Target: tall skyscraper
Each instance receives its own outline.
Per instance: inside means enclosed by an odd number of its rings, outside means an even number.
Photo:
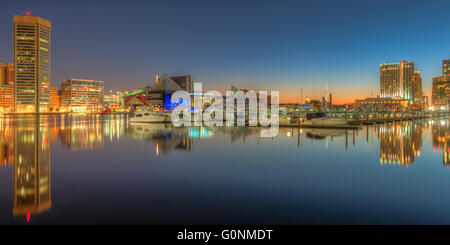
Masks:
[[[49,111],[50,98],[49,91],[50,80],[51,30],[51,22],[36,16],[26,15],[14,15],[14,64],[16,71],[14,86],[15,86],[15,111],[19,113],[29,112],[36,113]]]
[[[442,63],[442,75],[447,76],[449,76],[450,74],[450,59],[445,59],[447,60],[443,60]]]
[[[413,104],[414,100],[414,84],[413,80],[414,74],[414,62],[402,61],[398,63],[381,63],[380,68],[380,98],[398,98],[409,99]]]

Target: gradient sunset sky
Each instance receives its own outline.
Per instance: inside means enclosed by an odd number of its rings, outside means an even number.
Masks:
[[[441,61],[450,57],[450,1],[249,1],[110,1],[19,1],[5,0],[0,7],[0,61],[13,63],[13,15],[29,12],[52,22],[52,86],[60,87],[60,83],[70,78],[81,78],[105,81],[106,89],[134,89],[152,85],[156,74],[182,75],[188,73],[193,75],[195,80],[202,82],[204,89],[228,90],[231,84],[258,90],[279,90],[283,101],[296,101],[303,87],[303,98],[319,98],[323,95],[326,81],[336,103],[352,102],[356,99],[379,94],[379,63],[384,62],[413,61],[422,74],[425,95],[430,95],[432,76],[441,74]]]

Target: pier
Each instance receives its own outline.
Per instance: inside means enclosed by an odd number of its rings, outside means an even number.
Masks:
[[[330,118],[346,119],[347,124],[337,125],[305,125],[306,117],[306,112],[291,113],[282,117],[280,114],[280,127],[294,127],[317,128],[352,129],[360,129],[362,125],[367,125],[380,124],[392,122],[423,119],[439,119],[450,118],[450,111],[429,111],[409,110],[401,111],[403,110],[395,111],[373,111],[356,110],[352,111],[332,111],[326,112]]]

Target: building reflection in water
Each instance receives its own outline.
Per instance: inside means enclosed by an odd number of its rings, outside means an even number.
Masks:
[[[125,133],[125,120],[121,117],[114,117],[104,120],[97,117],[92,118],[80,117],[75,117],[71,118],[63,116],[29,116],[11,117],[5,116],[0,118],[0,166],[6,167],[10,166],[14,168],[13,199],[13,215],[18,216],[26,216],[38,214],[50,209],[52,205],[51,176],[51,142],[55,142],[60,138],[62,143],[69,149],[73,151],[93,149],[100,147],[104,147],[105,137],[107,141],[119,140],[121,135]]]
[[[423,124],[419,121],[414,122],[410,121],[403,121],[380,125],[378,128],[379,132],[380,150],[380,164],[382,165],[389,164],[405,166],[415,163],[415,158],[419,156],[420,157],[421,152],[422,140]]]
[[[449,121],[443,120],[439,121],[434,121],[432,124],[432,137],[433,147],[434,151],[442,152],[443,158],[443,164],[449,167],[450,163],[450,130]]]
[[[125,116],[113,116],[108,117],[100,116],[40,116],[0,117],[0,167],[10,167],[14,168],[13,214],[19,216],[38,214],[51,208],[52,204],[51,177],[51,143],[60,140],[62,144],[72,151],[91,150],[104,147],[107,143],[119,140],[124,135],[140,140],[145,140],[153,143],[157,156],[161,153],[168,155],[172,152],[178,150],[190,152],[194,149],[194,140],[207,139],[216,136],[231,136],[231,143],[242,141],[245,145],[246,141],[260,143],[259,128],[237,127],[223,127],[219,128],[209,127],[174,128],[169,124],[128,124]],[[280,136],[292,137],[297,136],[297,144],[300,149],[303,143],[302,134],[306,139],[332,141],[334,137],[345,137],[345,143],[346,151],[350,141],[355,145],[360,138],[365,138],[361,143],[369,143],[369,139],[379,139],[381,165],[392,164],[404,166],[415,163],[415,159],[420,156],[424,131],[428,128],[427,121],[407,121],[367,127],[363,137],[358,137],[358,131],[352,130],[340,130],[280,128]],[[450,130],[448,120],[430,122],[434,150],[443,153],[443,163],[448,166],[450,162]],[[343,143],[344,139],[337,142]]]
[[[167,155],[174,150],[192,151],[194,143],[194,138],[199,138],[206,135],[212,135],[211,133],[202,127],[182,128],[177,128],[173,127],[169,124],[130,124],[127,133],[130,136],[135,139],[142,140],[147,140],[152,142],[155,146],[155,152],[158,157],[160,152]]]
[[[14,185],[13,214],[17,216],[38,214],[51,208],[51,186],[50,141],[49,143],[50,132],[47,124],[41,122],[41,118],[29,117],[15,119],[14,132]]]
[[[14,128],[10,123],[10,119],[7,117],[0,117],[0,167],[4,166],[13,165],[14,161]]]
[[[79,115],[71,117],[63,116],[60,119],[60,136],[62,144],[72,151],[82,151],[91,150],[104,147],[105,141],[111,142],[115,140],[120,140],[121,135],[124,135],[126,122],[123,117],[119,115],[106,119],[99,115]]]

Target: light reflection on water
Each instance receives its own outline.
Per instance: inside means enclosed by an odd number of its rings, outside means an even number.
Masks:
[[[450,132],[448,119],[397,122],[382,125],[364,126],[362,130],[349,130],[281,128],[276,138],[259,138],[259,128],[237,127],[206,127],[174,128],[168,124],[129,124],[124,115],[92,116],[44,116],[0,117],[0,223],[26,223],[27,215],[31,216],[30,223],[39,224],[67,223],[164,224],[214,224],[218,223],[253,224],[450,224],[450,196],[444,192],[450,185]]]

